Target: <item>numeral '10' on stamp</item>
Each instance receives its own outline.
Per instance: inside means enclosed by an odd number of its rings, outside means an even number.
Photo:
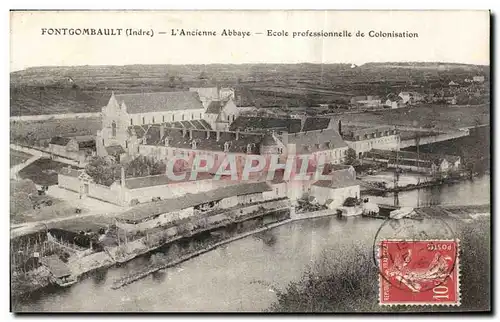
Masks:
[[[379,305],[451,305],[456,306],[460,305],[459,260],[459,243],[455,240],[434,240],[416,241],[394,240],[385,240],[380,243],[379,253],[380,281],[379,279]]]

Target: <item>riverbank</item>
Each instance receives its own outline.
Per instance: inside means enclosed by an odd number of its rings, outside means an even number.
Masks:
[[[329,210],[323,210],[307,213],[301,213],[293,215],[293,217],[274,223],[266,225],[263,227],[239,234],[189,254],[182,256],[179,259],[153,264],[140,271],[127,276],[114,282],[111,288],[113,289],[117,289],[141,279],[160,270],[174,266],[224,245],[246,237],[278,227],[295,221],[318,218],[336,215],[336,211],[328,209]]]
[[[255,221],[265,222],[267,219],[277,217],[281,222],[284,216],[290,219],[290,207],[271,209],[263,213],[260,211],[255,211],[239,217],[239,221],[229,222],[222,222],[182,234],[175,235],[165,239],[166,229],[161,230],[130,242],[124,245],[113,247],[105,247],[103,251],[93,253],[83,256],[76,255],[68,260],[67,265],[73,277],[78,279],[79,281],[93,272],[101,269],[105,269],[128,262],[142,255],[144,255],[164,246],[175,243],[184,239],[191,240],[196,239],[197,236],[210,231],[221,231],[233,225],[240,225],[244,226]],[[49,286],[48,278],[37,273],[39,271],[45,272],[46,269],[34,271],[23,275],[18,275],[13,278],[12,285],[16,285],[15,290],[12,295],[14,297],[19,297]],[[200,254],[189,254],[181,258],[177,260],[181,262]],[[244,238],[246,236],[240,236],[232,240]],[[253,234],[263,230],[257,230],[250,233]],[[215,248],[213,247],[205,251],[205,252]],[[273,228],[269,225],[263,224],[266,226]]]
[[[363,183],[364,188],[362,192],[367,195],[381,195],[389,193],[395,193],[416,190],[441,186],[446,185],[457,184],[465,181],[470,180],[478,176],[468,175],[460,175],[446,178],[425,180],[414,183],[410,183],[401,186],[383,187],[380,185],[376,185],[377,181],[363,181],[363,177],[361,180]]]

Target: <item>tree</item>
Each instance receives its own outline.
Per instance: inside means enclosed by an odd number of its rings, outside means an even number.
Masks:
[[[93,157],[85,168],[86,173],[97,183],[102,185],[109,186],[114,182],[120,178],[120,165],[107,159],[103,157]]]
[[[356,151],[354,149],[350,148],[347,151],[345,162],[345,164],[349,165],[353,165],[355,163],[356,159]]]
[[[127,166],[126,172],[127,176],[136,177],[140,177],[152,175],[157,175],[165,173],[166,169],[166,165],[164,162],[156,160],[152,158],[149,158],[145,156],[138,156],[138,157],[129,162]]]

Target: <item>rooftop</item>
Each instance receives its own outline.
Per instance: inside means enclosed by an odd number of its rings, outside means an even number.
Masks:
[[[235,121],[231,124],[230,129],[232,131],[240,130],[241,131],[258,131],[267,130],[286,131],[290,133],[300,132],[302,127],[300,119],[272,118],[266,117],[244,116],[238,116]]]
[[[70,142],[71,138],[67,137],[63,137],[58,136],[54,137],[50,140],[50,144],[56,145],[65,146]]]
[[[335,171],[330,174],[332,180],[321,180],[317,181],[312,185],[316,186],[335,189],[342,188],[359,185],[359,184],[355,177],[355,174],[347,169],[343,170]]]
[[[255,182],[253,183],[245,183],[229,186],[206,192],[194,194],[189,194],[176,198],[141,204],[119,215],[117,218],[123,220],[135,222],[141,221],[150,217],[156,216],[164,213],[168,213],[196,206],[204,203],[223,199],[228,197],[252,194],[271,191],[270,186],[264,182]]]
[[[334,129],[327,129],[323,130],[288,134],[288,144],[296,144],[296,154],[306,154],[319,151],[328,150],[347,147],[347,144],[343,140],[339,133]]]
[[[131,189],[138,189],[155,186],[171,184],[179,183],[183,182],[190,181],[191,174],[187,173],[184,180],[172,180],[166,175],[158,175],[142,177],[130,178],[125,178],[125,184],[126,188]],[[203,180],[212,179],[214,175],[207,173],[198,173],[195,180]]]
[[[250,153],[259,154],[260,144],[264,134],[256,133],[232,132],[227,132],[178,128],[170,128],[164,127],[164,134],[161,138],[161,132],[160,125],[150,125],[144,135],[137,137],[146,137],[146,145],[160,145],[165,146],[165,140],[168,140],[168,146],[183,149],[193,149],[193,141],[197,142],[195,150],[218,151],[224,152],[227,143],[228,152],[237,153],[248,153],[247,149],[250,144]],[[219,139],[217,140],[217,133],[219,133]]]
[[[203,105],[197,92],[187,91],[189,92],[154,92],[146,93],[124,94],[118,94],[114,96],[119,104],[125,103],[127,109],[127,113],[132,114],[165,111],[189,110],[194,109],[203,109]]]

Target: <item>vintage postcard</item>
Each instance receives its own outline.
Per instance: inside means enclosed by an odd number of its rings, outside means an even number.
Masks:
[[[490,88],[490,11],[17,11],[10,11],[10,298],[12,312],[364,312],[482,312],[491,311]]]

